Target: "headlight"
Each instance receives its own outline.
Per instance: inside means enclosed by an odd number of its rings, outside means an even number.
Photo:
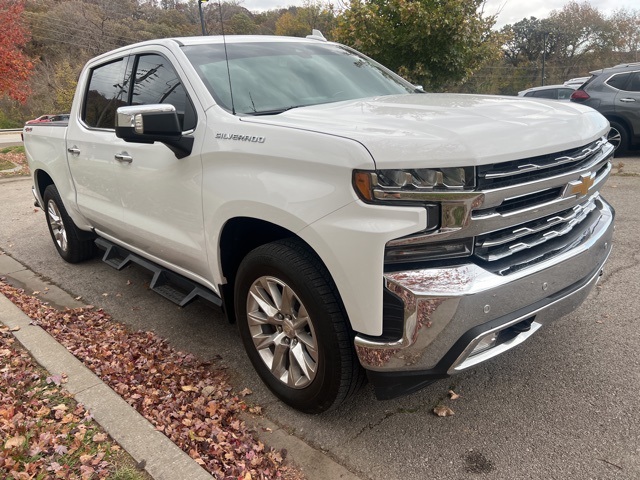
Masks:
[[[421,206],[427,209],[427,226],[422,232],[389,241],[385,249],[385,265],[412,263],[441,259],[466,257],[473,253],[473,237],[444,241],[439,241],[432,234],[437,230],[455,231],[463,228],[470,220],[471,210],[482,202],[483,194],[475,191],[475,167],[448,167],[450,168],[395,169],[371,171],[355,170],[353,177],[353,186],[358,195],[363,201],[370,203]]]
[[[361,199],[368,202],[383,201],[420,201],[420,193],[427,192],[439,192],[467,190],[473,189],[475,185],[475,172],[473,167],[451,167],[435,169],[430,168],[414,169],[395,169],[371,171],[364,171],[358,170],[354,171],[354,187]]]

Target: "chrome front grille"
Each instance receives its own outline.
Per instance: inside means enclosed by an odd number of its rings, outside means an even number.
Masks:
[[[475,233],[474,257],[488,269],[503,275],[508,274],[544,260],[575,247],[598,221],[602,205],[599,192],[611,169],[610,160],[613,150],[604,137],[584,147],[551,155],[479,167],[477,181],[481,191],[485,194],[484,202],[471,213],[470,233]]]
[[[558,213],[520,225],[477,237],[475,245],[475,255],[481,259],[490,262],[500,260],[525,250],[531,250],[549,241],[563,237],[569,238],[572,231],[588,218],[589,214],[596,209],[596,194],[586,202]]]
[[[557,153],[514,161],[487,165],[478,167],[477,174],[477,185],[480,190],[498,188],[542,179],[555,175],[559,175],[589,166],[597,158],[603,147],[607,142],[604,137],[586,146]]]

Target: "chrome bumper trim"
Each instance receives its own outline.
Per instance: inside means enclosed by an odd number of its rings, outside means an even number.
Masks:
[[[600,199],[600,216],[590,230],[590,235],[574,248],[555,257],[506,276],[496,275],[474,264],[451,267],[389,273],[385,275],[385,286],[404,301],[404,331],[401,339],[394,342],[378,342],[370,338],[355,336],[356,350],[361,363],[366,369],[381,372],[404,371],[423,371],[435,368],[464,334],[477,327],[492,322],[503,322],[492,326],[500,330],[535,314],[535,322],[543,325],[571,312],[581,304],[595,283],[611,251],[614,211],[604,200]],[[460,355],[447,367],[448,373],[452,373],[461,367],[473,349],[465,348],[466,356]],[[522,316],[513,317],[514,312],[522,312]],[[468,347],[476,340],[470,339]],[[494,357],[486,355],[484,359]]]

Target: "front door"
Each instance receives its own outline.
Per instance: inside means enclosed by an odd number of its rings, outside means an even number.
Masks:
[[[192,155],[178,159],[172,151],[163,144],[157,142],[153,144],[125,143],[119,146],[119,153],[125,160],[118,163],[115,169],[122,204],[125,229],[120,235],[126,242],[152,256],[188,272],[207,278],[207,262],[203,224],[202,189],[202,166],[199,150],[200,143],[196,142]],[[173,104],[179,116],[184,133],[201,137],[205,127],[204,111],[198,111],[189,93],[176,68],[169,59],[170,51],[151,51],[146,50],[135,56],[130,105]]]

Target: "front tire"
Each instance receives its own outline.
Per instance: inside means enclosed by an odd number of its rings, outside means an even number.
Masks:
[[[285,403],[305,413],[319,413],[336,407],[359,389],[364,381],[364,372],[357,359],[353,345],[353,336],[335,286],[327,270],[317,257],[301,242],[294,240],[282,240],[258,247],[246,256],[239,267],[235,288],[235,305],[240,333],[247,353],[258,374],[271,391]]]
[[[94,256],[96,252],[96,247],[93,239],[86,239],[86,234],[79,230],[69,216],[63,204],[57,188],[53,185],[48,185],[45,190],[43,197],[45,215],[50,233],[55,246],[60,256],[66,261],[70,263],[78,263]]]

